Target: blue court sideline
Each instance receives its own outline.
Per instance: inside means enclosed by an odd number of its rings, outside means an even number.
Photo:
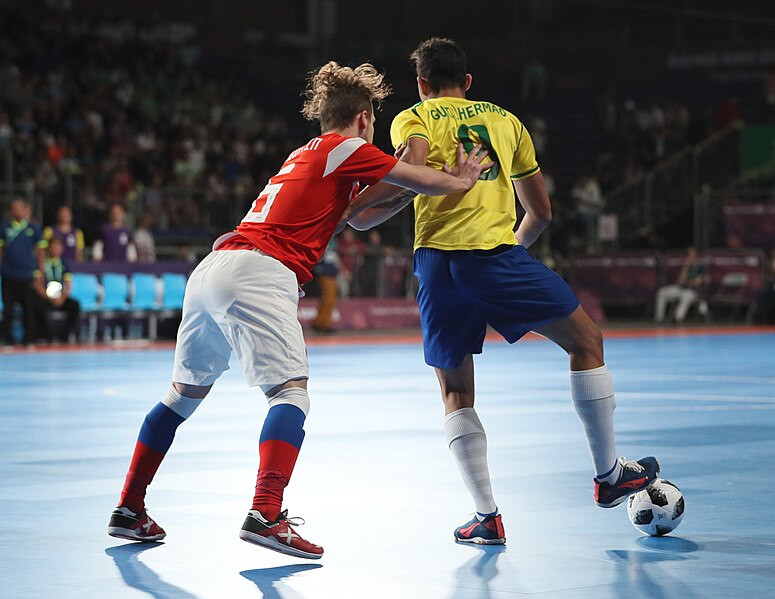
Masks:
[[[647,597],[651,598],[768,597],[775,595],[775,522],[772,501],[775,480],[775,332],[764,333],[608,339],[605,350],[617,392],[617,438],[620,453],[630,457],[658,455],[665,476],[686,494],[687,516],[671,538],[641,537],[628,521],[624,507],[604,511],[593,506],[590,458],[569,398],[566,356],[549,342],[489,343],[476,361],[478,410],[488,432],[493,482],[509,540],[505,547],[484,548],[454,545],[452,531],[473,509],[444,443],[437,383],[417,344],[324,346],[310,347],[312,404],[305,443],[285,501],[292,514],[307,518],[301,534],[327,549],[319,564],[290,558],[239,541],[237,534],[251,499],[258,458],[258,436],[267,405],[258,391],[247,389],[235,363],[192,419],[183,425],[148,495],[149,512],[168,532],[167,542],[142,546],[107,537],[106,524],[119,493],[141,420],[169,385],[171,349],[0,355],[0,596],[6,597],[363,598],[582,598]]]

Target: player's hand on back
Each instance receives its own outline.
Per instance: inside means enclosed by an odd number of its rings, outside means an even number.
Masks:
[[[481,144],[476,145],[466,156],[462,143],[459,143],[457,149],[457,164],[453,169],[446,164],[441,168],[445,172],[466,181],[466,188],[470,190],[478,180],[481,173],[494,165],[493,161],[482,162],[488,156],[488,151],[484,149]]]

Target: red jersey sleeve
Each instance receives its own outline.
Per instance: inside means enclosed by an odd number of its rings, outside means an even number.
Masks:
[[[395,157],[386,154],[375,146],[357,138],[348,138],[341,146],[359,144],[340,165],[336,170],[337,176],[347,182],[361,182],[371,185],[375,184],[391,171],[398,161]]]

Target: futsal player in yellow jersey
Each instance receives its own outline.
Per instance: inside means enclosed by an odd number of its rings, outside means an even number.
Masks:
[[[512,180],[522,180],[537,174],[539,170],[532,141],[524,125],[513,115],[492,103],[468,100],[462,97],[445,96],[429,98],[402,112],[394,119],[391,129],[392,143],[397,147],[403,143],[427,148],[426,164],[440,168],[455,161],[458,140],[466,147],[473,148],[475,144],[482,144],[488,151],[488,160],[495,163],[471,191],[459,196],[436,197],[418,196],[416,202],[415,248],[429,247],[444,250],[480,250],[515,244],[514,225],[517,219],[514,192]]]
[[[426,362],[436,370],[445,406],[444,425],[447,441],[477,510],[474,518],[454,531],[457,542],[498,544],[506,542],[502,519],[493,496],[486,456],[487,442],[484,428],[474,409],[474,371],[472,354],[480,354],[488,323],[512,344],[531,329],[555,342],[570,355],[571,398],[585,430],[595,470],[594,498],[599,507],[612,507],[623,502],[627,496],[649,486],[659,474],[659,464],[653,456],[636,461],[617,457],[614,440],[613,415],[615,404],[612,380],[604,363],[602,333],[582,309],[574,293],[563,280],[526,251],[551,221],[551,208],[528,130],[513,114],[489,102],[469,100],[465,97],[472,81],[462,49],[452,39],[432,38],[422,43],[410,57],[416,69],[420,103],[400,113],[392,122],[391,137],[403,161],[439,167],[454,162],[459,142],[468,150],[481,143],[494,165],[481,174],[475,186],[465,194],[414,197],[415,235],[414,271],[419,281],[418,301],[420,308]],[[406,195],[396,195],[398,190],[380,182],[363,193],[346,215],[352,225],[362,230],[384,221],[408,203]],[[516,201],[520,202],[527,213],[517,227]]]

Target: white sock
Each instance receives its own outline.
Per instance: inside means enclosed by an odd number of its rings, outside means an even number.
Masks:
[[[474,501],[476,511],[482,514],[489,514],[497,511],[497,507],[494,501],[486,457],[487,449],[487,440],[485,432],[476,412],[473,408],[463,408],[447,415],[444,420],[444,427],[448,444],[466,486]]]
[[[617,481],[621,473],[621,466],[617,460],[614,434],[613,417],[615,402],[612,378],[605,365],[598,368],[582,371],[570,371],[571,392],[575,409],[582,422],[588,442],[597,480],[611,484]]]

